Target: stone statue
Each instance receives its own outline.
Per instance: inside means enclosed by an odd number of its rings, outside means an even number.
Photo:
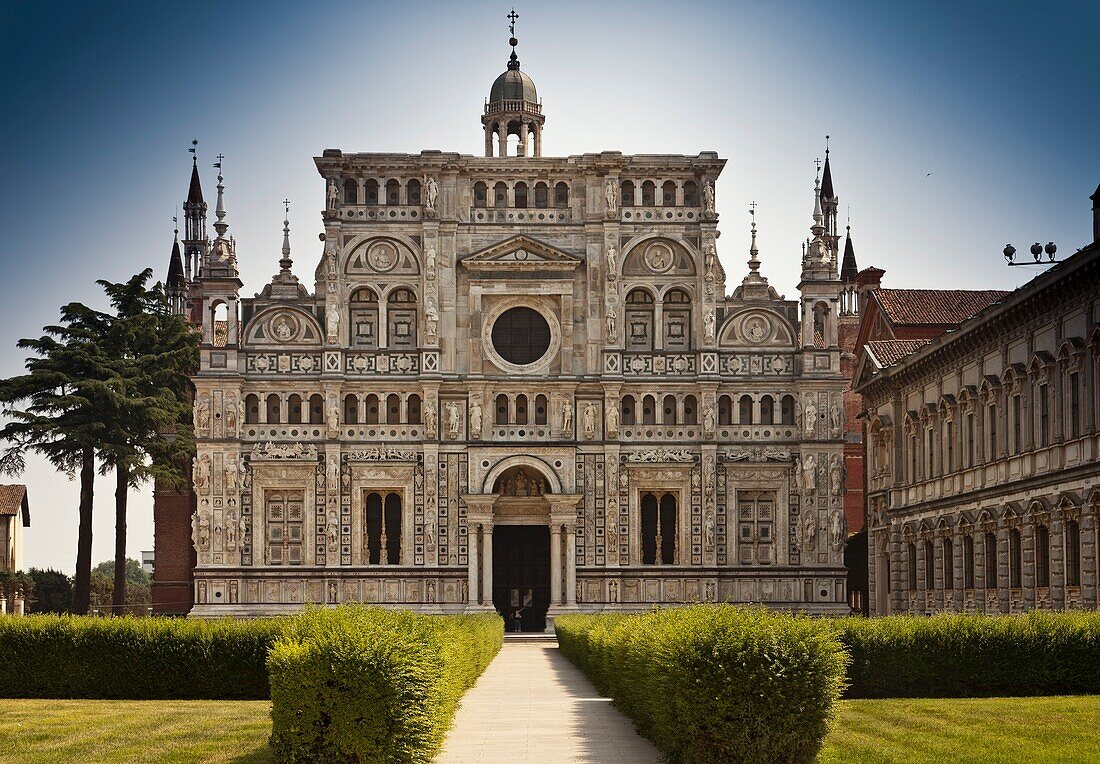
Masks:
[[[337,585],[335,581],[330,581],[328,584],[328,602],[331,604],[336,604],[338,601],[338,589]]]
[[[224,490],[226,495],[236,494],[237,490],[237,480],[239,473],[237,464],[235,459],[230,458],[226,460],[223,468],[224,478]]]
[[[329,181],[327,191],[327,201],[329,210],[334,210],[336,209],[339,196],[339,189],[335,178],[330,178]]]
[[[706,341],[713,342],[715,339],[716,320],[713,312],[708,311],[704,318],[704,337]]]
[[[614,307],[610,302],[607,306],[605,316],[606,322],[607,340],[612,343],[617,341],[617,312]]]
[[[586,438],[591,439],[595,437],[596,433],[596,407],[592,404],[588,404],[585,408],[583,414],[583,425]]]
[[[605,414],[605,422],[606,434],[611,437],[616,436],[618,432],[619,418],[617,404],[612,402],[609,404],[605,404],[606,413]]]
[[[340,417],[340,413],[339,408],[336,402],[332,401],[329,405],[327,413],[327,418],[329,437],[336,437],[339,431]]]
[[[562,405],[562,425],[561,427],[562,433],[568,435],[572,433],[573,427],[574,406],[571,402],[567,401]]]
[[[194,538],[196,549],[203,551],[208,550],[210,543],[210,535],[211,531],[209,510],[204,507],[199,509],[196,515]]]
[[[423,414],[423,418],[426,436],[430,438],[435,438],[437,434],[437,418],[436,409],[434,403],[428,402],[425,406]]]
[[[713,185],[711,181],[708,180],[704,182],[703,190],[704,208],[704,212],[708,214],[713,215],[715,211],[715,195]]]
[[[612,558],[617,557],[618,551],[618,511],[616,507],[609,510],[606,522],[606,544],[608,557]]]
[[[425,252],[426,272],[427,278],[430,280],[434,280],[436,276],[436,269],[437,259],[435,247],[431,245],[428,245]]]
[[[334,495],[338,493],[339,479],[339,458],[335,455],[329,456],[328,466],[327,489],[330,494]]]
[[[454,439],[458,437],[461,427],[461,415],[457,403],[450,401],[446,405],[448,415],[449,433],[451,438]]]
[[[818,410],[814,401],[811,397],[808,401],[804,410],[804,427],[807,436],[812,437],[815,433]]]
[[[716,414],[714,404],[709,402],[704,406],[703,424],[705,434],[709,436],[714,433],[716,425]]]
[[[813,495],[816,491],[816,475],[817,467],[815,457],[811,454],[806,454],[802,460],[802,472],[801,489],[808,495]]]
[[[331,302],[328,307],[326,320],[327,324],[327,341],[331,344],[337,343],[339,338],[340,317],[340,313],[335,302]]]
[[[619,584],[617,580],[612,579],[608,584],[608,599],[610,603],[619,603]]]
[[[280,316],[276,321],[273,328],[276,339],[283,341],[287,341],[291,339],[293,335],[293,331],[288,321],[285,316]]]
[[[707,551],[714,550],[716,541],[715,518],[710,512],[708,512],[705,521],[704,532],[705,544]]]
[[[194,421],[196,430],[204,430],[209,427],[210,419],[210,409],[208,397],[204,394],[198,397],[195,404]]]
[[[618,275],[616,257],[616,250],[614,246],[608,246],[606,253],[606,277],[608,281],[615,281]]]
[[[234,429],[235,435],[239,436],[241,432],[241,426],[245,423],[246,417],[245,404],[243,400],[238,400],[236,403],[236,411],[237,415]]]
[[[330,510],[328,514],[327,529],[328,543],[330,551],[334,552],[338,549],[339,535],[339,521],[335,510]]]
[[[846,533],[844,514],[842,508],[835,508],[830,521],[830,537],[832,546],[834,550],[839,551],[844,544]]]
[[[225,545],[227,550],[235,550],[237,546],[237,539],[238,527],[236,514],[232,509],[226,512],[225,521]]]
[[[332,240],[328,240],[326,244],[326,252],[325,256],[327,275],[330,280],[334,280],[337,275],[336,243]]]
[[[435,301],[433,297],[429,296],[426,302],[425,313],[425,330],[428,342],[433,344],[436,340],[437,334],[438,314]]]
[[[482,408],[479,400],[475,398],[471,400],[470,409],[469,438],[474,439],[479,438],[482,432],[483,418]]]
[[[716,591],[715,593],[716,586],[714,580],[707,580],[705,587],[705,597],[707,602],[714,602],[716,598]]]
[[[247,526],[247,519],[243,514],[239,517],[238,526],[239,539],[242,546],[247,546],[250,542]]]
[[[425,515],[424,527],[425,541],[425,545],[428,550],[434,550],[436,545],[436,514],[434,508],[429,508]]]
[[[426,585],[426,601],[429,603],[434,603],[436,599],[437,590],[435,581],[429,580]]]
[[[830,465],[830,485],[831,493],[836,496],[841,495],[843,484],[843,467],[840,455],[833,455]]]
[[[429,176],[426,180],[425,185],[425,205],[427,210],[435,212],[439,189],[437,181],[433,177]]]
[[[809,552],[815,551],[816,545],[816,539],[818,531],[817,516],[817,511],[811,507],[807,507],[804,511],[805,518],[803,522],[805,542],[804,548]]]
[[[831,424],[834,437],[838,437],[841,433],[841,411],[838,403],[834,402],[831,407]]]
[[[617,187],[614,178],[607,178],[605,184],[605,199],[607,207],[607,211],[608,217],[612,217],[616,215],[618,202],[617,195]]]
[[[204,453],[193,460],[194,482],[196,493],[205,494],[209,492],[211,476],[211,459],[209,454]]]
[[[704,256],[705,276],[706,281],[712,281],[714,276],[714,270],[716,259],[716,253],[714,245],[711,242],[706,245]]]

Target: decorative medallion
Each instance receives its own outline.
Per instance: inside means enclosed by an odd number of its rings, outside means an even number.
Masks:
[[[270,320],[269,327],[269,335],[275,342],[286,343],[294,341],[299,335],[300,331],[299,322],[297,318],[291,314],[285,313],[279,313]]]
[[[370,267],[379,272],[388,272],[394,269],[398,262],[398,256],[393,244],[388,241],[379,242],[372,246],[367,255],[367,259]]]
[[[762,344],[770,340],[774,333],[774,328],[771,322],[766,318],[758,314],[754,314],[749,316],[742,320],[740,328],[742,336],[749,342],[753,344]]]
[[[672,268],[674,261],[674,257],[672,252],[668,245],[659,242],[651,245],[646,251],[644,257],[645,262],[648,268],[655,273],[664,273]]]

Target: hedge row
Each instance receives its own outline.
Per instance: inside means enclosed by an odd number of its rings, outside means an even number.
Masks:
[[[269,697],[266,662],[268,650],[288,627],[288,620],[213,621],[127,617],[102,618],[44,615],[33,615],[20,618],[0,618],[0,697],[17,698],[215,699],[263,699]]]
[[[1003,616],[961,615],[937,615],[929,618],[897,616],[872,619],[838,619],[831,621],[850,658],[846,698],[918,697],[968,697],[1079,694],[1100,694],[1100,613],[1062,612]]]
[[[708,764],[722,762],[811,762],[819,751],[843,685],[845,657],[838,639],[819,621],[761,609],[703,605],[638,614],[574,615],[554,620],[561,649],[659,748],[670,764]]]
[[[426,616],[410,612],[348,606],[332,610],[313,610],[295,619],[294,631],[275,643],[269,657],[273,724],[270,743],[279,762],[374,762],[399,763],[429,762],[440,747],[462,695],[486,667],[503,643],[503,621],[494,614],[448,617]]]

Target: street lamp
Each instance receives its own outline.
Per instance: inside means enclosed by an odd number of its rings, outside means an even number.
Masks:
[[[1015,262],[1016,249],[1011,244],[1007,244],[1003,250],[1003,254],[1009,266],[1027,266],[1046,265],[1059,262],[1056,258],[1057,247],[1053,242],[1049,242],[1044,246],[1037,242],[1030,246],[1030,251],[1033,258],[1033,262],[1023,261]],[[1046,260],[1042,259],[1045,252]]]

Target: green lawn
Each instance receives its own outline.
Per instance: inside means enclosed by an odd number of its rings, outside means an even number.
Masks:
[[[984,764],[1100,761],[1100,696],[1077,697],[843,701],[835,728],[827,739],[821,764],[892,762],[980,762]],[[271,764],[266,742],[270,729],[267,701],[96,701],[0,700],[0,762],[27,764],[86,764],[227,762],[238,764]]]

